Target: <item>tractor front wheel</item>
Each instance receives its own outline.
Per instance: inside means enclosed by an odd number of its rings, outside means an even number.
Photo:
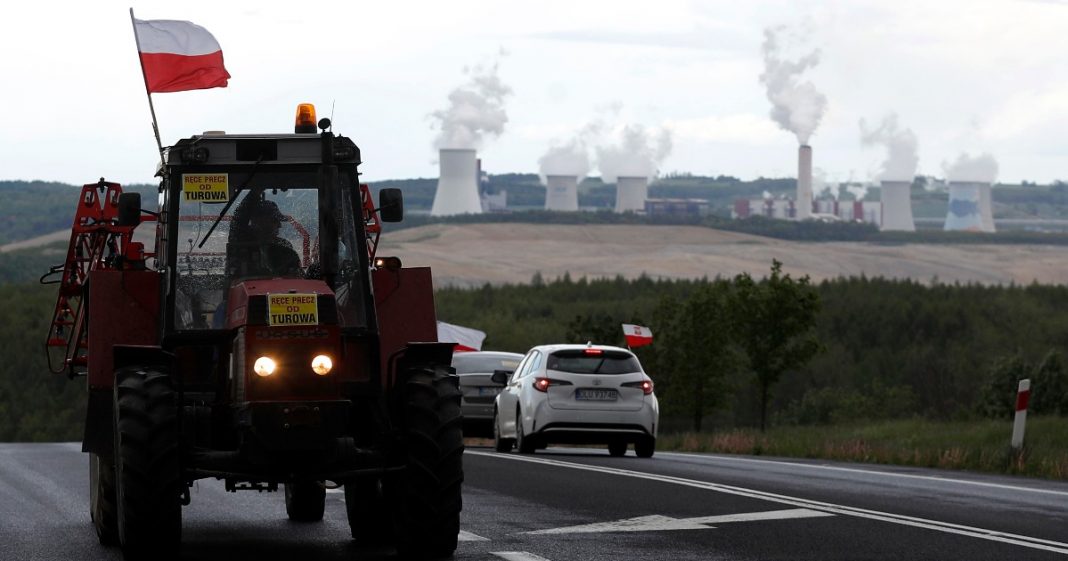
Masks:
[[[325,512],[325,488],[321,482],[315,481],[298,481],[291,483],[285,483],[284,488],[285,502],[287,514],[290,520],[298,522],[316,522],[322,520]]]
[[[113,461],[95,453],[90,453],[90,515],[100,543],[106,546],[116,545],[119,543],[116,496],[115,470]]]

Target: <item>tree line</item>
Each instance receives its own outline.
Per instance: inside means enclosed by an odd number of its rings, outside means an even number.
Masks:
[[[787,267],[774,266],[764,278],[735,277],[697,280],[597,279],[534,276],[529,284],[438,289],[435,296],[438,319],[487,331],[484,349],[524,352],[534,345],[561,342],[623,344],[622,322],[652,327],[654,344],[635,350],[657,386],[664,431],[771,425],[814,425],[916,417],[939,419],[1011,418],[1017,381],[1025,376],[1033,379],[1032,412],[1053,415],[1068,414],[1068,371],[1064,359],[1068,334],[1068,286],[1011,286],[947,285],[861,277],[813,283],[786,275]],[[84,416],[84,380],[69,381],[46,371],[43,343],[56,294],[54,286],[0,284],[0,338],[5,354],[0,364],[0,441],[78,440]]]

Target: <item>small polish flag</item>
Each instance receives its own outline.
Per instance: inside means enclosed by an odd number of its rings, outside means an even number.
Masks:
[[[471,328],[469,328],[438,321],[437,326],[438,342],[456,342],[455,352],[473,351],[480,350],[487,333]]]
[[[230,76],[224,67],[221,47],[214,37],[204,28],[187,21],[169,20],[134,20],[135,35],[147,89],[151,93],[160,93],[226,87]]]
[[[634,348],[651,344],[653,340],[653,335],[650,329],[643,326],[628,324],[622,324],[623,331],[625,336],[627,347]]]

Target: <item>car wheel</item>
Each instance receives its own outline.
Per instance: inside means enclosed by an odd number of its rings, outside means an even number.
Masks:
[[[521,415],[517,413],[516,426],[516,446],[520,454],[534,454],[536,447],[536,443],[532,437],[525,436],[521,419]]]
[[[612,442],[608,444],[608,449],[611,456],[616,457],[621,457],[625,455],[627,450],[627,442]]]
[[[654,437],[650,437],[639,440],[635,445],[635,451],[637,456],[641,458],[649,458],[654,455],[656,438]]]
[[[494,446],[496,452],[509,452],[512,448],[514,444],[513,439],[502,438],[500,431],[499,416],[495,410],[493,422],[493,428]]]

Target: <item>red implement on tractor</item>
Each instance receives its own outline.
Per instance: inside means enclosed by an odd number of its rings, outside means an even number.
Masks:
[[[359,183],[360,150],[350,139],[335,134],[300,110],[295,134],[253,135],[206,134],[181,140],[167,150],[161,166],[158,209],[142,209],[140,195],[103,181],[82,187],[65,264],[52,270],[63,277],[47,343],[53,370],[87,378],[88,404],[83,450],[90,454],[92,520],[102,544],[120,544],[127,559],[152,559],[175,554],[180,543],[182,507],[190,502],[189,488],[197,479],[219,478],[228,491],[275,491],[283,484],[287,513],[292,520],[321,521],[327,486],[343,485],[351,536],[366,546],[394,545],[403,556],[451,555],[457,544],[463,475],[460,394],[451,362],[452,344],[437,343],[431,275],[427,268],[402,268],[398,258],[375,256],[381,222],[400,221],[404,212],[400,190],[382,189],[377,209],[367,186]]]

